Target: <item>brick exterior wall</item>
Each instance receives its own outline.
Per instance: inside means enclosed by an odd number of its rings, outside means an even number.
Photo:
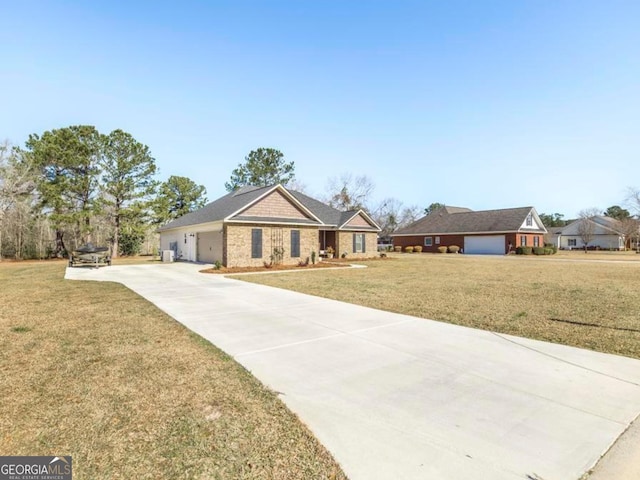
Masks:
[[[424,246],[424,235],[418,236],[394,237],[393,242],[394,246],[401,246],[403,251],[406,246],[422,246],[423,250],[423,253],[437,253],[440,246],[450,246],[455,245],[463,249],[464,247],[464,235],[440,235],[440,243],[436,245],[436,236],[432,236],[432,246],[430,247]]]
[[[339,231],[335,233],[337,234],[336,256],[337,258],[341,258],[342,254],[346,252],[347,254],[347,259],[356,258],[369,258],[377,255],[377,232],[367,232]],[[365,233],[365,253],[353,253],[353,233]]]
[[[257,203],[240,213],[240,216],[282,218],[291,218],[305,219],[310,218],[295,206],[286,198],[279,191],[275,191]]]
[[[530,234],[518,233],[516,234],[507,234],[506,239],[507,245],[510,241],[512,245],[512,250],[515,251],[516,247],[521,246],[521,237],[526,237],[526,246],[533,247],[534,245],[534,237],[538,237],[539,241],[538,247],[544,247],[544,234]]]
[[[418,236],[410,236],[394,237],[393,242],[394,246],[401,246],[403,251],[406,246],[412,246],[421,245],[423,248],[423,253],[427,252],[434,253],[438,252],[438,247],[456,245],[463,249],[464,247],[464,237],[473,235],[440,235],[440,244],[435,244],[436,236],[432,235],[432,246],[428,247],[424,246],[424,242],[425,234]],[[509,233],[500,235],[505,235],[505,251],[507,253],[509,242],[511,242],[513,252],[517,246],[520,246],[520,237],[523,236],[527,237],[527,246],[534,246],[534,237],[539,237],[539,247],[544,247],[544,234],[531,234]],[[486,236],[486,234],[482,234],[478,236]]]
[[[282,236],[282,245],[284,249],[282,264],[294,265],[310,256],[312,251],[318,253],[319,249],[318,227],[266,225],[259,224],[253,225],[233,225],[227,224],[224,228],[224,259],[223,264],[228,267],[262,266],[264,262],[270,263],[274,246],[271,242],[273,232],[277,237],[281,230]],[[251,235],[254,228],[262,229],[262,258],[257,259],[251,258]],[[291,230],[300,230],[300,257],[291,258]]]

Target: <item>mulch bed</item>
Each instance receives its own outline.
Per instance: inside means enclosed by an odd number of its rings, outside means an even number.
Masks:
[[[351,263],[375,260],[387,260],[387,258],[373,257],[366,259],[351,259],[347,258],[343,259],[338,259],[324,260],[315,264],[309,264],[305,266],[293,265],[273,265],[269,267],[262,266],[258,267],[233,267],[229,268],[225,267],[221,267],[218,269],[211,268],[200,270],[201,273],[222,274],[250,273],[255,272],[288,271],[306,270],[327,268],[348,267]]]

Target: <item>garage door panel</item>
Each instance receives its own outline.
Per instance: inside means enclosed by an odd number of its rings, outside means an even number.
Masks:
[[[493,236],[465,236],[464,241],[464,253],[469,254],[480,254],[505,255],[505,235],[495,235]]]
[[[197,234],[197,260],[200,262],[213,263],[217,260],[222,261],[222,232],[202,232]]]

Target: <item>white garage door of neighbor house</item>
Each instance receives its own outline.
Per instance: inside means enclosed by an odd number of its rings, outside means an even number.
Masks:
[[[197,234],[197,261],[207,263],[212,263],[218,260],[222,260],[218,254],[222,246],[217,244],[221,241],[221,234],[217,232],[205,232]]]
[[[464,254],[484,254],[505,255],[505,235],[500,235],[498,236],[466,236],[464,239]]]

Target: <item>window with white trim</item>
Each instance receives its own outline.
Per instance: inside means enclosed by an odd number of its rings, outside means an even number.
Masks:
[[[528,226],[529,227],[533,225],[532,215],[530,212],[529,214],[526,218],[526,226]]]
[[[435,244],[438,245],[440,244],[440,238],[441,237],[437,236],[435,238]]]
[[[365,234],[353,234],[353,253],[364,253],[366,248],[365,243]]]
[[[520,245],[523,246],[527,246],[527,237],[524,235],[523,234],[520,238]]]
[[[577,239],[573,238],[569,238],[568,241],[568,246],[572,247],[573,246],[577,246]]]
[[[536,235],[533,239],[534,243],[533,247],[539,247],[539,237],[537,236]]]
[[[433,240],[432,237],[424,237],[424,246],[430,247],[433,244],[432,241]]]

